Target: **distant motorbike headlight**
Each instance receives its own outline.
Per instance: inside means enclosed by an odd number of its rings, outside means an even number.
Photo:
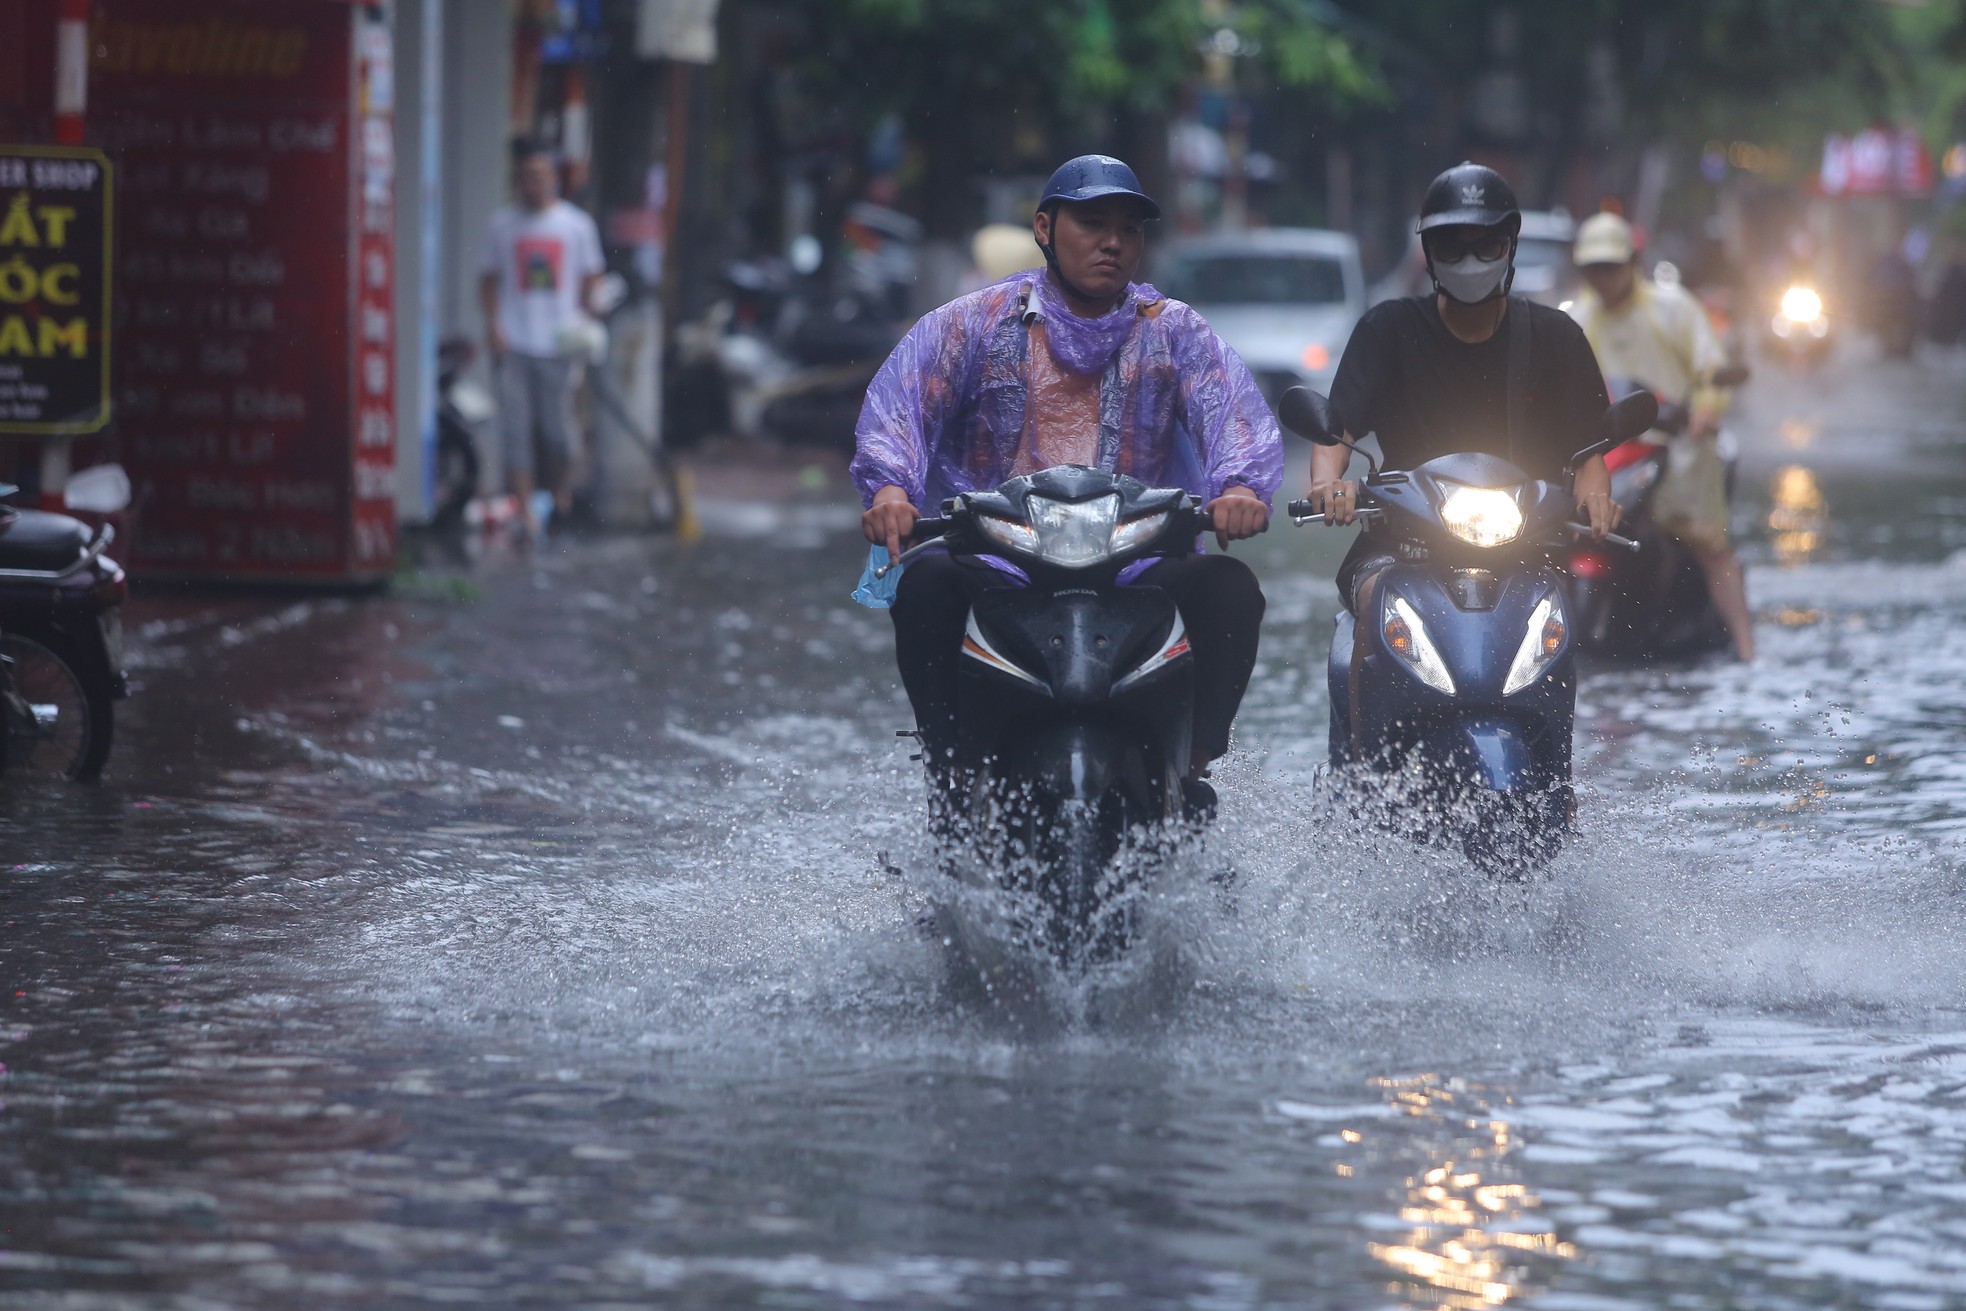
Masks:
[[[1782,318],[1794,325],[1809,325],[1823,318],[1824,304],[1819,294],[1809,287],[1797,285],[1787,289],[1781,298],[1780,311]]]
[[[1462,486],[1450,492],[1441,503],[1440,516],[1447,530],[1461,540],[1477,547],[1493,547],[1513,541],[1522,531],[1524,518],[1513,491],[1508,490]]]
[[[1530,686],[1544,674],[1563,648],[1567,631],[1566,619],[1555,595],[1551,593],[1543,597],[1532,612],[1525,635],[1510,667],[1503,689],[1504,696],[1512,695]]]
[[[1162,511],[1118,523],[1112,532],[1110,553],[1116,555],[1125,553],[1154,540],[1164,529],[1170,517],[1169,511]]]
[[[1419,614],[1404,597],[1394,594],[1386,605],[1381,628],[1387,645],[1427,685],[1451,696],[1456,693],[1456,686],[1446,665],[1432,641]]]
[[[1111,557],[1119,504],[1118,496],[1109,495],[1078,502],[1066,502],[1033,495],[1026,498],[1026,508],[1036,540],[1035,548],[1024,548],[1049,563],[1068,568],[1085,567]]]

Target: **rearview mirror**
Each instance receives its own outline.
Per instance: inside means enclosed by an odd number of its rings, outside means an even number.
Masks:
[[[1600,420],[1598,427],[1599,445],[1607,449],[1642,435],[1658,423],[1659,409],[1657,398],[1650,391],[1638,391],[1624,397],[1610,406]]]
[[[1285,428],[1317,444],[1328,446],[1343,445],[1334,420],[1329,400],[1322,394],[1301,385],[1285,390],[1279,401],[1276,417]]]
[[[1656,425],[1659,413],[1656,397],[1650,391],[1635,391],[1611,405],[1600,418],[1598,425],[1599,439],[1573,454],[1568,466],[1572,471],[1591,458],[1602,455],[1619,445],[1641,435]]]

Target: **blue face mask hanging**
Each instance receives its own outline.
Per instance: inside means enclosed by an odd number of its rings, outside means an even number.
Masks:
[[[899,580],[906,566],[890,569],[884,577],[876,577],[876,571],[888,564],[889,554],[885,546],[873,545],[869,547],[867,562],[858,584],[852,593],[852,600],[869,608],[883,610],[892,608]]]

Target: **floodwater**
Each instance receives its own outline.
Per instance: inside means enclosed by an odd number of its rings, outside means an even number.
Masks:
[[[1325,719],[1320,662],[1341,535],[1275,531],[1255,545],[1273,620],[1211,841],[1160,886],[1140,950],[1090,981],[979,979],[925,914],[932,889],[885,620],[846,602],[860,554],[837,493],[784,507],[705,507],[717,532],[700,547],[624,539],[419,572],[382,599],[140,595],[129,616],[138,691],[104,785],[0,789],[0,1305],[8,1308],[593,1307],[1658,1308],[1966,1307],[1966,686],[1966,366],[1937,359],[1757,381],[1746,405],[1742,515],[1764,655],[1759,665],[1591,673],[1580,694],[1581,835],[1535,887],[1497,891],[1441,853],[1358,832],[1315,783]]]

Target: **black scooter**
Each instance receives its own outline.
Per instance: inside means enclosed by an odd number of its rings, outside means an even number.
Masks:
[[[107,524],[95,530],[67,515],[0,505],[0,770],[61,775],[80,780],[96,778],[108,758],[113,736],[113,701],[126,695],[120,608],[128,592],[124,571],[103,553],[115,535]],[[0,500],[18,489],[0,484]]]
[[[464,528],[468,505],[478,494],[481,472],[475,432],[496,410],[489,396],[466,376],[477,352],[468,338],[456,337],[443,341],[438,347],[438,398],[436,467],[433,474],[432,526],[440,531],[457,532]]]
[[[1510,876],[1527,872],[1556,854],[1572,818],[1571,760],[1575,699],[1574,642],[1559,576],[1546,557],[1554,541],[1590,531],[1572,521],[1573,503],[1567,487],[1531,478],[1518,467],[1492,455],[1465,453],[1437,457],[1408,472],[1382,471],[1370,454],[1358,512],[1368,531],[1380,537],[1395,561],[1378,574],[1368,614],[1339,613],[1328,653],[1329,755],[1333,768],[1415,778],[1436,838],[1457,841],[1476,867]],[[1284,426],[1322,445],[1351,447],[1323,395],[1295,387],[1282,396],[1278,414]],[[1651,427],[1657,403],[1643,392],[1612,405],[1601,421],[1600,440],[1573,458],[1577,463]],[[1307,500],[1289,506],[1294,523],[1323,522]],[[1628,539],[1608,537],[1604,541],[1635,550]]]
[[[1605,548],[1601,543],[1578,541],[1566,559],[1567,590],[1580,649],[1592,657],[1640,662],[1689,659],[1732,647],[1726,625],[1714,606],[1699,562],[1680,539],[1655,526],[1651,511],[1671,455],[1665,446],[1644,443],[1642,436],[1609,452],[1612,497],[1623,508],[1626,530],[1642,544],[1636,552]],[[1678,436],[1689,428],[1692,414],[1684,404],[1661,402],[1652,432]],[[1726,495],[1732,501],[1737,453],[1724,432],[1720,454],[1726,468]],[[1746,366],[1727,366],[1713,376],[1714,385],[1733,388],[1748,380]],[[1613,391],[1648,390],[1643,383],[1612,380]]]
[[[963,641],[955,761],[931,763],[931,808],[946,849],[975,851],[984,870],[1031,912],[1018,926],[1068,967],[1088,965],[1122,951],[1133,934],[1132,899],[1124,897],[1142,863],[1120,858],[1131,842],[1153,855],[1178,833],[1186,815],[1183,779],[1192,737],[1193,663],[1184,623],[1172,599],[1157,587],[1129,585],[1129,568],[1156,556],[1187,554],[1209,522],[1197,499],[1178,489],[1154,489],[1131,478],[1081,466],[1059,466],[944,502],[941,518],[917,521],[915,544],[898,564],[932,548],[994,559],[1013,585],[986,591],[974,602]]]

